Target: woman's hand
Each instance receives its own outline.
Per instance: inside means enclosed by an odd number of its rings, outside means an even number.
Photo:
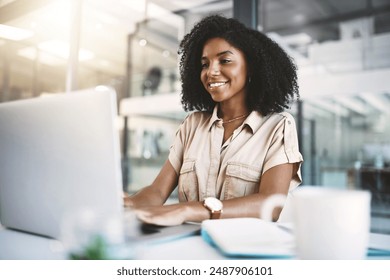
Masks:
[[[123,204],[125,208],[132,208],[134,207],[134,203],[132,197],[125,192],[123,192]]]
[[[157,225],[164,226],[170,226],[179,225],[185,222],[186,220],[188,209],[185,204],[173,204],[171,205],[157,206],[153,206],[140,208],[135,210],[137,217],[144,222]]]

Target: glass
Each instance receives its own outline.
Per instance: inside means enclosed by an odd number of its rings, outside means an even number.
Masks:
[[[96,260],[119,259],[136,259],[138,255],[140,247],[134,240],[138,236],[140,228],[138,220],[133,212],[129,211],[125,212],[123,216],[108,217],[103,214],[98,214],[87,209],[85,209],[80,212],[68,215],[64,220],[62,227],[62,231],[61,240],[66,254],[69,259],[78,260]]]

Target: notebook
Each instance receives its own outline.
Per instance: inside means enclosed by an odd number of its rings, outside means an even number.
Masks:
[[[93,212],[95,216],[116,217],[123,215],[120,144],[119,146],[119,132],[115,125],[117,116],[116,93],[111,88],[99,88],[10,102],[0,104],[0,223],[7,228],[56,239],[60,239],[66,217],[76,217],[87,210]],[[199,230],[200,225],[184,225],[180,227],[171,228],[157,227],[141,233],[140,240],[155,239],[161,238],[166,239],[192,234]]]
[[[203,239],[210,244],[218,249],[223,255],[233,258],[265,258],[269,259],[284,258],[296,258],[296,250],[294,232],[292,223],[274,223],[255,218],[232,218],[234,219],[212,220],[207,220],[202,222],[201,234]],[[367,251],[367,259],[383,258],[387,259],[390,254],[389,235],[377,234],[371,233],[369,247]]]
[[[285,228],[276,223],[268,222],[260,219],[252,218],[231,218],[233,219],[213,220],[207,220],[202,222],[201,234],[204,240],[214,246],[224,255],[228,257],[264,258],[291,258],[295,257],[295,239],[288,227]]]

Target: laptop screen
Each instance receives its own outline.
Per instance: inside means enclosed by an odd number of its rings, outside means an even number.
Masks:
[[[114,122],[117,116],[116,97],[114,91],[107,88],[103,90],[90,89],[82,91],[4,103],[0,104],[0,223],[5,227],[59,239],[61,232],[61,223],[65,216],[86,209],[106,215],[120,215],[122,211],[122,195],[119,138],[119,134]]]

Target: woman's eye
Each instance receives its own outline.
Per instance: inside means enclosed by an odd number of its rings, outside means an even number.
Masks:
[[[208,63],[201,63],[201,68],[204,69],[208,67]]]
[[[222,58],[221,63],[224,64],[231,62],[231,60],[229,59],[223,59]]]

